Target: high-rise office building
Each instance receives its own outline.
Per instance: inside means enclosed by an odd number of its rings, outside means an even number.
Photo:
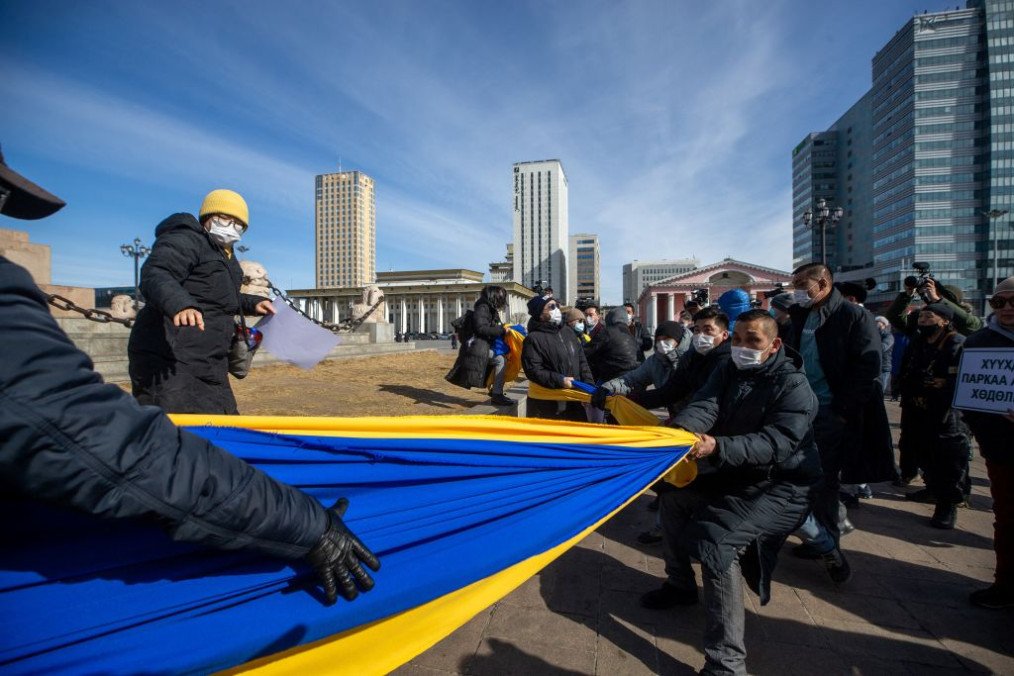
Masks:
[[[849,270],[871,265],[872,259],[872,239],[859,233],[869,233],[872,226],[872,180],[870,164],[870,153],[872,125],[871,94],[864,96],[825,132],[810,133],[793,151],[793,266],[823,259],[823,251],[826,247],[827,264],[834,270]],[[837,224],[826,224],[824,230],[804,223],[803,214],[822,198],[830,205],[843,207],[843,216]]]
[[[576,305],[581,300],[599,302],[601,290],[600,281],[600,251],[598,235],[594,234],[576,234],[569,237],[568,275],[569,274],[568,286],[571,296],[568,300],[569,304]]]
[[[568,183],[559,159],[517,163],[513,165],[513,223],[514,281],[533,289],[539,283],[552,287],[556,296],[563,299],[570,297],[567,284],[568,212]]]
[[[373,179],[360,171],[347,171],[316,176],[315,187],[316,257],[316,288],[343,287],[359,287],[376,282],[376,235],[375,192]]]
[[[794,263],[819,259],[819,229],[806,229],[801,214],[821,196],[845,208],[845,220],[852,216],[851,238],[846,238],[840,224],[828,238],[828,263],[848,277],[875,277],[880,285],[867,304],[883,303],[894,297],[915,261],[928,262],[937,281],[959,287],[978,312],[993,286],[992,250],[998,249],[999,279],[1013,273],[1011,218],[1000,211],[1014,211],[1014,28],[1012,0],[969,0],[965,8],[917,15],[907,22],[872,59],[872,89],[830,131],[809,135],[793,154]],[[804,155],[808,140],[833,134],[835,166],[821,167],[824,193],[819,195],[806,183],[813,180],[816,168]],[[871,139],[865,141],[855,131],[865,132],[863,106],[868,98]],[[851,180],[852,192],[842,190]]]
[[[648,285],[696,269],[699,265],[699,260],[693,256],[689,258],[648,261],[635,260],[622,267],[623,281],[623,302],[636,303],[642,292]]]

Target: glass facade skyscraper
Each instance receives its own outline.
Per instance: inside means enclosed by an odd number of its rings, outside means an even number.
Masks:
[[[891,300],[916,261],[926,261],[939,282],[959,287],[976,310],[981,311],[993,285],[992,246],[998,242],[1000,279],[1012,274],[1014,240],[1008,215],[992,220],[985,214],[991,210],[1014,210],[1014,81],[1012,77],[1012,44],[1014,40],[1014,0],[969,0],[966,8],[916,15],[872,59],[872,88],[866,96],[869,107],[869,139],[852,138],[849,157],[841,153],[844,126],[855,131],[857,122],[843,123],[848,113],[827,132],[807,136],[809,140],[834,131],[838,150],[833,179],[837,203],[853,214],[852,233],[838,232],[834,245],[829,244],[829,263],[846,278],[876,277],[880,285],[867,301],[874,304]],[[811,189],[808,203],[804,176],[797,175],[799,147],[794,153],[794,262],[806,262],[807,246],[819,233],[802,226],[801,215],[820,195]],[[854,183],[845,195],[841,188],[850,182]],[[809,260],[820,260],[813,247]]]

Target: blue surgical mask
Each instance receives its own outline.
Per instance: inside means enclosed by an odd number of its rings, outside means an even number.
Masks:
[[[573,327],[574,331],[578,334],[582,334],[585,330],[585,326],[584,322],[578,321],[580,322],[575,323]]]

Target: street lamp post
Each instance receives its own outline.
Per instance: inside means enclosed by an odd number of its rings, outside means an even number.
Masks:
[[[999,231],[997,228],[997,220],[1010,212],[1007,210],[1002,210],[995,209],[981,212],[990,219],[993,232],[993,291],[999,283],[998,254]]]
[[[122,254],[127,257],[132,257],[134,261],[134,284],[135,288],[134,299],[134,306],[135,312],[139,307],[140,300],[139,281],[139,260],[150,254],[151,249],[145,246],[139,238],[135,238],[132,244],[123,244],[120,248]]]
[[[820,198],[815,205],[817,211],[806,210],[803,215],[803,224],[809,226],[812,221],[815,226],[819,226],[821,230],[821,262],[826,266],[827,264],[826,247],[826,229],[828,225],[834,226],[843,216],[844,211],[841,206],[836,207],[830,206],[824,198]]]

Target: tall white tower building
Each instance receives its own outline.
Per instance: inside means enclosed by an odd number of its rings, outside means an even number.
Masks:
[[[315,181],[316,257],[316,288],[343,287],[360,287],[376,281],[376,226],[374,180],[359,170],[317,175]]]
[[[565,301],[570,297],[567,274],[568,228],[568,183],[559,159],[516,163],[513,167],[513,224],[514,280],[531,289],[540,281],[553,288],[556,297]]]

